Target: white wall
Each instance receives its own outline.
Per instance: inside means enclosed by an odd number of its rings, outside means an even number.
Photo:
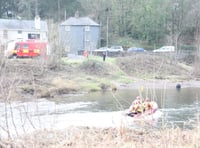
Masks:
[[[44,32],[36,31],[38,32],[34,31],[22,31],[22,33],[20,34],[18,34],[18,30],[8,30],[8,34],[6,40],[4,37],[3,32],[5,31],[1,30],[0,31],[0,42],[1,40],[0,44],[3,44],[1,45],[5,44],[10,41],[13,40],[19,39],[26,40],[28,39],[28,34],[31,33],[36,33],[40,34],[40,39],[44,41],[47,41],[48,39],[47,34],[48,33]]]

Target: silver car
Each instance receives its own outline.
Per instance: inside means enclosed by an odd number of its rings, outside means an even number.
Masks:
[[[110,52],[123,52],[124,51],[122,46],[112,46],[107,50]]]
[[[174,52],[175,51],[175,47],[173,46],[164,46],[158,49],[153,50],[153,52]]]

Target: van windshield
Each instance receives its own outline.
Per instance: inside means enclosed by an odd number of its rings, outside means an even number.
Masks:
[[[16,44],[15,49],[18,50],[20,49],[20,44]]]

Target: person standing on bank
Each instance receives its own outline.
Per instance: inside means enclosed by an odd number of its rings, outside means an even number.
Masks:
[[[103,61],[105,61],[106,57],[106,52],[104,50],[103,55]]]
[[[88,51],[86,50],[84,50],[83,55],[84,57],[88,58]]]

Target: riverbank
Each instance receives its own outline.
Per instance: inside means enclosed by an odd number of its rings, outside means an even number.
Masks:
[[[120,83],[115,83],[116,87],[120,89],[141,89],[139,88],[143,87],[147,89],[156,89],[160,88],[161,89],[172,88],[176,89],[176,86],[179,85],[180,85],[180,88],[190,88],[188,87],[195,88],[200,88],[200,81],[194,80],[189,80],[181,81],[177,80],[177,81],[172,80],[174,81],[168,80],[137,80],[133,83],[128,84]]]
[[[47,60],[35,59],[1,59],[1,91],[0,95],[1,101],[8,102],[18,100],[22,101],[35,100],[42,98],[50,99],[54,98],[55,99],[68,94],[91,93],[95,91],[109,91],[121,89],[139,89],[143,88],[150,89],[159,88],[161,89],[172,88],[176,89],[176,84],[181,84],[181,88],[188,87],[200,87],[199,78],[199,69],[195,69],[196,63],[192,63],[188,64],[180,61],[176,63],[171,59],[160,56],[149,56],[140,54],[126,57],[108,58],[103,62],[101,57],[77,58],[79,59],[64,58],[60,60],[53,58]],[[0,144],[3,147],[13,146],[14,147],[169,147],[199,147],[199,123],[196,124],[193,129],[187,130],[176,128],[168,129],[166,128],[156,129],[152,127],[145,128],[138,130],[130,129],[123,125],[119,128],[104,128],[82,127],[70,127],[62,131],[56,130],[44,130],[36,131],[32,133],[13,138],[1,139]]]
[[[149,127],[138,130],[130,129],[122,126],[121,128],[104,128],[78,127],[71,127],[67,129],[60,131],[49,130],[37,131],[33,133],[17,138],[12,141],[4,141],[0,143],[1,147],[6,147],[10,146],[15,147],[46,147],[53,148],[58,147],[56,148],[69,147],[77,148],[84,147],[82,148],[89,147],[97,147],[122,148],[120,147],[127,148],[132,147],[137,148],[141,148],[146,147],[144,148],[165,147],[173,147],[192,148],[200,146],[200,141],[199,124],[195,129],[189,130],[183,130],[178,128],[168,129],[154,129],[153,127]]]
[[[134,88],[139,89],[140,87],[151,88],[159,88],[164,89],[169,87],[175,89],[177,84],[181,84],[181,88],[188,87],[200,87],[200,70],[197,68],[199,63],[193,62],[188,63],[181,61],[175,62],[173,58],[157,55],[135,54],[137,55],[111,58],[113,57],[107,57],[105,62],[103,62],[102,57],[94,56],[90,56],[87,58],[82,57],[64,58],[61,60],[54,58],[49,58],[45,60],[41,59],[1,59],[1,74],[2,86],[0,99],[12,100],[33,98],[54,98],[68,94],[74,94],[88,92],[123,89],[130,89]]]

